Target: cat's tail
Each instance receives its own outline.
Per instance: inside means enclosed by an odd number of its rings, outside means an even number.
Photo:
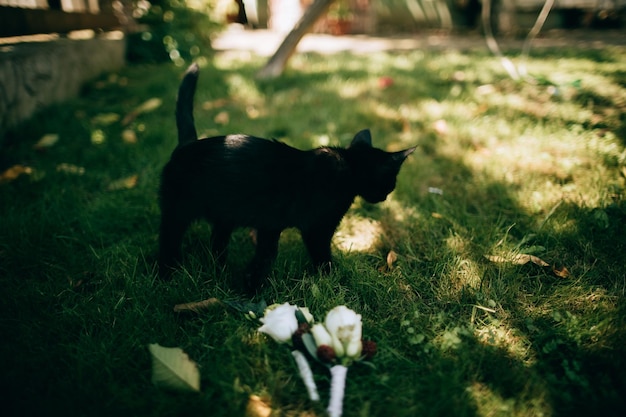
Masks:
[[[193,100],[199,73],[199,66],[194,62],[187,70],[181,83],[179,88],[176,106],[176,122],[178,133],[178,146],[194,141],[198,139],[193,116]]]

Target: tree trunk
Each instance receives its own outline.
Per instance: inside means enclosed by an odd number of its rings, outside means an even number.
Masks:
[[[256,75],[256,79],[268,79],[275,78],[281,75],[285,67],[288,60],[295,50],[298,44],[303,37],[330,6],[334,0],[316,0],[307,9],[301,18],[287,35],[280,46],[266,64]]]

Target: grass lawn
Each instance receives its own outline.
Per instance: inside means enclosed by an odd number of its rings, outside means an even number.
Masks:
[[[329,277],[312,273],[298,232],[285,231],[272,275],[259,298],[307,306],[320,320],[330,308],[343,303],[363,315],[364,336],[379,343],[374,368],[357,364],[349,369],[344,416],[526,416],[621,415],[626,408],[626,180],[626,51],[617,47],[598,50],[536,50],[527,67],[535,82],[512,82],[498,60],[484,52],[415,52],[325,56],[310,54],[294,56],[284,77],[259,84],[252,79],[263,59],[220,56],[202,69],[196,100],[196,121],[201,135],[242,132],[276,138],[302,149],[323,145],[346,145],[358,130],[370,127],[375,145],[392,151],[419,144],[400,172],[396,191],[381,205],[369,205],[358,198],[339,228],[334,241],[335,269]],[[174,100],[183,67],[132,66],[87,85],[80,98],[45,110],[7,136],[0,161],[0,281],[4,290],[0,320],[2,409],[10,415],[123,416],[242,416],[254,395],[279,416],[324,416],[324,406],[309,402],[288,350],[256,332],[256,325],[234,311],[217,306],[192,316],[173,313],[173,305],[213,297],[229,300],[241,297],[230,288],[254,249],[248,231],[238,231],[231,241],[230,274],[216,275],[207,248],[210,227],[196,224],[185,237],[186,268],[167,284],[157,279],[154,266],[159,218],[157,193],[160,171],[175,145]],[[201,394],[168,392],[152,385],[149,343],[181,347],[199,365],[202,377]],[[329,375],[322,366],[313,368],[324,405],[328,400]],[[26,171],[12,180],[6,169]]]

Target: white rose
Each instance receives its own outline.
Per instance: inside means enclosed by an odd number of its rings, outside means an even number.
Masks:
[[[344,306],[337,306],[328,312],[325,319],[325,326],[331,337],[332,341],[332,345],[338,358],[345,356],[352,359],[356,359],[360,356],[362,348],[362,328],[361,315],[357,314],[352,310]]]
[[[293,334],[298,329],[298,323],[295,313],[297,309],[297,306],[287,303],[277,306],[271,306],[265,311],[265,315],[260,320],[263,324],[257,331],[267,334],[279,343],[285,343],[290,342]]]

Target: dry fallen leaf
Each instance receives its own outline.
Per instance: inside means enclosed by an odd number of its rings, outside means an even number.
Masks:
[[[209,110],[226,106],[228,104],[228,100],[223,98],[219,99],[218,99],[211,101],[206,101],[202,103],[202,108],[205,110]]]
[[[127,114],[121,122],[124,127],[136,119],[140,114],[150,112],[156,109],[161,106],[162,100],[158,98],[151,98],[143,103]]]
[[[122,138],[124,142],[129,144],[133,144],[137,142],[137,136],[134,130],[130,129],[124,129],[122,133]]]
[[[136,110],[140,113],[143,113],[152,111],[156,109],[161,106],[162,102],[163,101],[159,98],[152,98],[139,105]]]
[[[135,188],[138,178],[136,174],[131,176],[119,179],[112,182],[108,185],[107,190],[111,191]]]
[[[513,263],[522,265],[528,263],[529,261],[537,265],[544,267],[549,266],[549,264],[543,260],[536,256],[532,255],[522,254],[518,254],[520,255],[516,255],[513,259]]]
[[[394,265],[393,266],[394,262],[398,259],[398,257],[397,253],[392,250],[387,254],[387,256],[386,260],[388,269],[392,269]]]
[[[398,257],[397,253],[392,250],[388,252],[386,259],[386,264],[378,268],[379,271],[384,273],[390,271],[394,268],[394,264]]]
[[[57,165],[56,170],[57,172],[61,172],[69,174],[78,175],[82,175],[85,173],[85,169],[86,168],[75,165],[67,163],[62,163]]]
[[[214,119],[215,123],[223,125],[225,125],[229,123],[229,113],[225,111],[221,111],[216,115]]]
[[[271,406],[265,402],[262,398],[256,395],[250,395],[245,414],[246,417],[269,417],[272,412]]]
[[[189,312],[194,313],[198,313],[209,308],[213,306],[221,306],[222,304],[220,300],[216,298],[212,297],[201,301],[180,304],[174,305],[174,312],[180,313]]]
[[[49,133],[44,135],[40,138],[38,142],[33,145],[33,148],[37,150],[41,150],[46,149],[51,147],[58,142],[59,138],[58,134]]]
[[[103,126],[108,126],[116,122],[120,119],[120,115],[116,113],[100,113],[92,118],[91,121],[94,125],[95,124]]]
[[[252,106],[247,106],[246,111],[248,118],[253,119],[257,119],[260,115],[261,114],[259,110],[256,107]]]
[[[517,265],[523,265],[530,262],[543,267],[550,266],[549,264],[538,257],[533,255],[523,254],[519,254],[510,258],[506,258],[501,256],[495,255],[486,255],[485,258],[492,262],[497,263],[511,263]]]
[[[558,277],[563,278],[567,278],[570,276],[570,272],[568,270],[565,266],[559,267],[554,266],[553,269],[553,273]]]
[[[33,172],[32,168],[24,165],[17,164],[9,168],[0,174],[0,184],[7,183],[13,181],[19,177],[19,176],[24,174],[29,175]]]

